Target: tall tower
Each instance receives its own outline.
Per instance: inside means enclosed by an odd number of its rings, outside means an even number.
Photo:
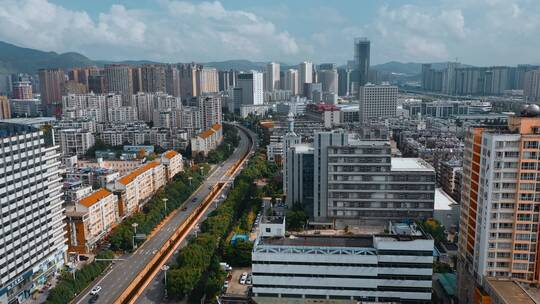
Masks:
[[[299,73],[298,90],[300,95],[304,95],[305,94],[304,89],[305,84],[308,83],[312,83],[313,71],[313,63],[311,62],[306,61],[299,64],[299,69],[298,67]]]
[[[40,69],[39,73],[41,100],[43,108],[47,115],[61,115],[61,107],[59,106],[61,102],[61,89],[62,85],[65,81],[65,74],[63,70],[59,69]]]
[[[368,76],[370,64],[370,42],[365,36],[360,38],[356,38],[354,42],[354,60],[355,68],[353,72],[353,82],[357,82],[358,87],[365,85],[368,81]]]
[[[272,62],[267,65],[266,70],[266,80],[267,84],[266,85],[267,91],[272,91],[280,89],[280,65],[281,64]]]
[[[284,135],[283,142],[283,153],[282,157],[283,171],[283,189],[285,194],[287,190],[287,186],[286,184],[288,171],[287,168],[287,161],[286,157],[289,150],[293,146],[301,143],[301,136],[297,135],[294,131],[294,114],[291,112],[289,112],[287,120],[288,122],[288,132]]]

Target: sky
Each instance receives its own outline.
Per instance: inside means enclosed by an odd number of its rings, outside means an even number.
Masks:
[[[92,59],[109,60],[152,60],[164,62],[201,62],[243,59],[258,61],[274,61],[292,64],[303,61],[345,63],[353,57],[353,41],[355,37],[368,37],[371,42],[371,64],[378,64],[390,61],[413,62],[431,62],[454,61],[476,65],[513,65],[523,63],[540,64],[540,6],[538,0],[358,0],[234,0],[212,1],[161,0],[0,0],[0,40],[20,46],[58,52],[76,51]]]

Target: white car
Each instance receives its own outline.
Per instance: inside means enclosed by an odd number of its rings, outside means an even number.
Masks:
[[[97,295],[102,289],[102,287],[98,285],[99,286],[94,287],[91,291],[90,294],[93,295]]]
[[[243,285],[246,284],[247,277],[247,273],[245,272],[243,273],[242,274],[240,278],[240,279],[239,283]]]

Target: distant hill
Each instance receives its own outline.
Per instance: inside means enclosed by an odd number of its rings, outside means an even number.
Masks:
[[[53,52],[46,52],[28,48],[24,48],[0,41],[0,73],[13,73],[17,72],[30,73],[34,73],[41,68],[64,68],[82,66],[90,66],[95,64],[92,60],[78,53],[72,52],[61,54]]]

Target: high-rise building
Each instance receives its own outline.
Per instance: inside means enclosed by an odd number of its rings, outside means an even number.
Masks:
[[[42,106],[42,110],[48,115],[61,115],[61,107],[58,106],[61,102],[61,87],[65,80],[65,75],[63,70],[59,69],[40,69],[39,72],[40,90]]]
[[[197,92],[199,91],[197,87],[197,71],[202,68],[202,66],[194,63],[187,64],[179,64],[178,69],[179,67],[180,79],[180,90],[182,99],[185,100],[189,99],[192,97],[197,96]]]
[[[68,71],[68,79],[79,83],[84,85],[87,89],[89,86],[89,79],[91,75],[98,75],[100,70],[96,67],[84,67],[82,68],[74,68]]]
[[[359,88],[359,118],[361,124],[368,124],[371,119],[385,118],[394,117],[396,114],[397,106],[398,88],[397,86],[383,85],[373,85],[369,84]]]
[[[172,65],[167,65],[167,67],[165,71],[165,83],[166,93],[175,97],[180,97],[180,75],[178,70],[176,66]]]
[[[48,135],[31,126],[0,122],[0,137],[2,141],[0,148],[0,164],[2,162],[0,186],[2,190],[0,220],[3,224],[3,231],[0,235],[0,250],[2,254],[0,273],[0,303],[21,303],[30,296],[31,291],[42,288],[47,278],[59,273],[64,264],[67,247],[63,221],[62,190],[60,171],[60,156],[57,146],[52,146],[53,141]]]
[[[285,159],[284,164],[284,170],[286,170],[286,175],[284,175],[284,186],[286,183],[286,202],[290,209],[296,204],[300,204],[306,207],[308,214],[313,214],[312,205],[313,207],[314,173],[314,148],[307,144],[297,144],[284,151]]]
[[[92,92],[96,94],[103,94],[107,92],[105,76],[103,75],[98,74],[96,75],[90,75],[88,81],[88,92]]]
[[[140,67],[131,67],[131,71],[133,87],[133,93],[135,94],[139,92],[144,92],[143,87],[143,81],[142,68]]]
[[[524,82],[524,95],[527,100],[532,101],[536,101],[540,100],[540,69],[536,70],[529,71],[525,73]]]
[[[525,108],[520,115],[510,116],[506,129],[500,126],[486,127],[473,127],[468,130],[465,137],[465,148],[463,162],[463,171],[458,259],[458,291],[460,303],[473,303],[473,299],[482,294],[488,279],[505,279],[527,284],[537,285],[540,281],[538,242],[539,229],[538,220],[540,210],[538,195],[540,171],[539,160],[540,150],[540,109],[535,104]]]
[[[67,80],[69,81],[64,81],[61,86],[61,90],[62,96],[64,96],[70,94],[82,94],[87,93],[87,88],[85,85],[73,80]]]
[[[105,66],[104,74],[106,81],[106,85],[108,93],[119,93],[123,96],[130,96],[134,93],[133,86],[133,77],[131,67],[127,65],[121,64],[109,64]]]
[[[288,69],[285,75],[284,82],[284,89],[286,90],[290,90],[292,93],[292,95],[298,95],[299,91],[298,82],[298,70],[294,69]]]
[[[363,86],[367,83],[370,65],[370,42],[367,38],[364,37],[360,38],[356,38],[354,42],[354,61],[355,67],[353,71],[353,82],[358,83],[358,87]]]
[[[200,112],[201,124],[201,128],[205,129],[210,129],[213,125],[217,124],[221,125],[222,121],[221,96],[217,95],[210,95],[206,96],[197,96],[198,102],[198,107]]]
[[[305,96],[304,90],[306,82],[307,83],[312,83],[313,81],[313,63],[311,62],[305,61],[301,63],[300,62],[298,69],[298,75],[299,81],[298,79],[299,94]]]
[[[166,79],[165,66],[161,64],[146,64],[141,67],[142,81],[142,91],[147,92],[166,92]]]
[[[215,93],[219,92],[219,80],[218,73],[217,69],[213,68],[203,67],[205,68],[198,69],[196,73],[196,84],[197,92],[196,96],[200,96],[204,94]]]
[[[279,90],[280,88],[280,64],[278,63],[272,62],[266,65],[266,90],[269,91]]]
[[[3,119],[7,119],[11,118],[11,109],[9,99],[6,97],[8,96],[0,96],[0,120]]]
[[[318,81],[321,83],[322,87],[322,92],[325,93],[338,93],[338,75],[337,71],[334,67],[321,65],[319,68],[318,75]]]
[[[339,68],[337,69],[338,77],[338,95],[341,96],[347,96],[350,94],[351,90],[350,85],[351,73],[349,69],[347,68]]]
[[[15,99],[31,99],[33,98],[32,89],[32,84],[28,81],[21,81],[17,82],[14,82],[12,88],[12,98]]]
[[[87,130],[84,130],[80,128],[60,128],[54,131],[55,138],[55,142],[60,146],[63,156],[84,156],[88,149],[95,144],[95,139],[93,134]]]
[[[263,80],[262,73],[255,71],[250,71],[252,72],[239,74],[238,77],[237,86],[242,89],[242,105],[263,105]]]
[[[287,122],[288,120],[288,129],[287,133],[283,137],[283,144],[282,163],[284,164],[283,169],[283,189],[284,193],[287,193],[287,182],[288,178],[287,159],[287,151],[292,147],[301,143],[301,136],[297,135],[294,131],[294,114],[291,112],[289,112]]]

